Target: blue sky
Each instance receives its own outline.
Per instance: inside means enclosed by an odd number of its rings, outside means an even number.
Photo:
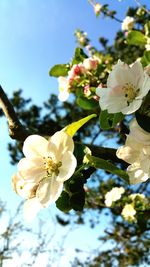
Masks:
[[[5,91],[10,96],[15,89],[22,88],[24,97],[31,97],[34,103],[40,104],[48,99],[50,92],[57,92],[57,80],[49,77],[48,72],[50,68],[55,64],[68,62],[71,58],[76,45],[74,35],[75,29],[79,28],[87,32],[89,37],[94,45],[99,46],[98,38],[103,35],[112,42],[116,31],[120,29],[121,25],[115,21],[108,19],[96,18],[92,8],[87,0],[28,0],[0,0],[0,83]],[[6,147],[9,140],[5,118],[0,121],[1,128],[0,135],[1,167],[0,194],[2,199],[8,202],[8,206],[14,209],[21,199],[11,190],[11,176],[16,170],[16,166],[11,166],[9,162],[10,160]],[[101,1],[101,3],[110,3],[110,9],[117,9],[119,18],[123,19],[126,11],[129,5],[137,6],[134,0],[123,0],[120,2],[116,0]],[[140,3],[149,3],[149,0],[145,0]]]

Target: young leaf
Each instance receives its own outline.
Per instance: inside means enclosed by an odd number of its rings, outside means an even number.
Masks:
[[[79,48],[78,46],[75,50],[74,56],[72,60],[72,64],[75,65],[73,64],[77,64],[81,62],[86,58],[87,58],[87,55],[84,53],[83,49]]]
[[[141,58],[141,62],[144,67],[149,65],[150,63],[150,51],[145,51],[143,57]]]
[[[67,212],[72,208],[70,202],[70,197],[68,193],[64,191],[63,191],[60,196],[56,202],[56,205],[58,209],[64,212]]]
[[[120,122],[124,117],[124,116],[121,112],[119,113],[111,114],[106,111],[108,110],[103,110],[102,112],[101,110],[100,117],[100,126],[102,129],[107,130],[111,128],[116,126],[116,124]]]
[[[95,117],[97,117],[97,116],[96,114],[92,114],[80,120],[73,123],[72,123],[65,128],[65,132],[72,137],[73,137],[76,132],[86,123],[91,119]]]
[[[138,45],[136,46],[145,45],[147,42],[147,40],[144,34],[139,31],[133,30],[134,31],[130,31],[127,36],[127,43],[130,45]]]
[[[49,74],[51,76],[56,77],[63,76],[67,76],[68,72],[69,69],[68,64],[58,64],[54,66],[50,69]]]
[[[93,99],[88,99],[84,97],[78,97],[77,100],[77,104],[82,108],[86,110],[89,110],[98,108],[99,104],[98,106],[98,102]]]
[[[89,165],[96,168],[101,169],[102,169],[118,176],[125,180],[127,182],[129,182],[129,178],[127,173],[124,171],[120,169],[108,161],[103,159],[99,158],[89,155],[87,155],[87,159],[89,160],[88,165]]]

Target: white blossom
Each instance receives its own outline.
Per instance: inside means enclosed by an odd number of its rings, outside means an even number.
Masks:
[[[141,200],[145,199],[145,195],[143,194],[138,193],[134,193],[132,194],[128,197],[132,198],[130,199],[134,201],[136,197],[140,198]]]
[[[91,57],[89,58],[84,59],[83,63],[83,67],[84,66],[86,70],[96,70],[98,65],[98,61],[99,62],[97,58],[96,59]]]
[[[123,209],[121,213],[123,217],[127,220],[132,221],[136,220],[135,219],[136,210],[134,208],[133,204],[126,204]]]
[[[25,157],[19,161],[18,166],[18,171],[17,175],[14,175],[12,181],[13,187],[17,194],[27,199],[27,201],[24,208],[25,216],[28,220],[36,215],[37,212],[43,207],[48,207],[50,203],[54,203],[57,200],[61,193],[63,188],[63,182],[69,179],[73,174],[75,170],[77,164],[76,159],[73,154],[74,144],[72,139],[69,135],[62,131],[57,132],[48,140],[38,135],[32,135],[27,138],[24,143],[23,148],[23,152]],[[32,209],[34,209],[34,216],[32,213]]]
[[[127,137],[125,145],[119,148],[118,149],[116,154],[118,158],[120,158],[130,164],[127,169],[127,172],[129,176],[131,185],[132,184],[134,184],[146,181],[150,176],[150,145],[149,134],[142,129],[137,124],[135,120],[130,124],[131,132]]]
[[[107,192],[105,196],[105,204],[107,207],[111,207],[112,203],[120,199],[122,194],[126,191],[125,190],[123,187],[114,187],[111,191]]]
[[[107,88],[97,88],[96,91],[97,94],[100,98],[99,103],[102,110],[108,110],[108,113],[116,113],[121,112],[124,114],[130,114],[134,112],[140,108],[143,99],[147,94],[150,89],[150,77],[144,71],[140,62],[138,60],[130,66],[119,60],[117,64],[113,68],[108,77],[107,82]]]
[[[99,3],[95,3],[93,7],[94,7],[94,11],[97,16],[99,15],[102,9],[102,5]]]
[[[69,91],[70,87],[69,82],[67,78],[65,77],[60,76],[58,79],[59,87],[59,92],[58,99],[63,102],[67,100],[68,99],[70,90]]]
[[[122,30],[124,31],[128,30],[127,31],[132,29],[134,25],[135,22],[133,17],[127,16],[126,17],[123,21],[122,24]]]

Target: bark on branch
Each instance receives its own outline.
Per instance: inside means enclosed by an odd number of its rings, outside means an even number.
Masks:
[[[15,139],[20,141],[24,141],[28,135],[29,136],[31,134],[21,123],[18,118],[16,113],[13,107],[6,94],[0,84],[0,106],[3,111],[5,116],[6,116],[8,124],[9,130],[9,134],[12,139]]]

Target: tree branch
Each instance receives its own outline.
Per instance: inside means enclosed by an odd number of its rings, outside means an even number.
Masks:
[[[6,94],[0,84],[0,106],[3,111],[5,116],[6,116],[8,124],[9,130],[9,134],[12,139],[15,139],[20,141],[24,141],[31,133],[21,124],[13,107]]]
[[[93,156],[101,158],[107,160],[111,160],[113,162],[124,164],[122,165],[126,168],[129,164],[124,161],[120,159],[116,156],[116,152],[117,150],[113,148],[101,147],[97,147],[99,146],[87,144],[86,146],[91,150]]]
[[[2,109],[7,119],[9,130],[9,134],[11,138],[22,142],[23,142],[29,135],[34,134],[28,130],[23,126],[19,120],[17,115],[10,101],[1,86],[0,87],[0,106]],[[124,167],[127,167],[128,165],[127,163],[120,159],[116,157],[116,149],[110,148],[100,147],[93,145],[87,144],[91,151],[93,156],[96,156],[107,160],[111,160],[112,162],[121,163],[122,163]]]

